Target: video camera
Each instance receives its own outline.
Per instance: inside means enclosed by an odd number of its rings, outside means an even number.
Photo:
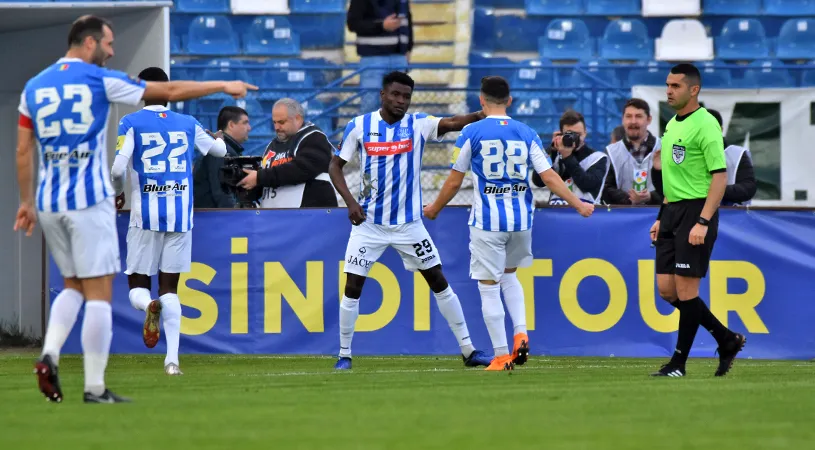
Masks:
[[[252,191],[248,191],[236,185],[247,175],[243,169],[258,171],[261,167],[262,158],[258,156],[238,156],[236,157],[224,157],[224,164],[219,171],[219,177],[222,190],[235,196],[239,207],[242,208],[253,208],[257,195],[253,195]]]

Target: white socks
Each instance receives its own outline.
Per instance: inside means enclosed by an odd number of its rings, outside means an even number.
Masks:
[[[109,302],[98,300],[87,300],[81,336],[84,357],[85,391],[97,395],[102,395],[105,390],[104,376],[109,355],[109,351],[112,338],[112,309]]]
[[[514,334],[523,333],[527,333],[526,324],[526,317],[524,297],[524,292],[515,272],[510,273],[504,273],[500,281],[500,285],[504,296],[504,302],[511,318],[514,328]]]
[[[343,296],[340,306],[339,322],[340,334],[340,346],[339,357],[351,357],[351,345],[356,321],[359,315],[359,299],[354,299]]]
[[[69,288],[65,288],[58,295],[51,306],[49,314],[49,322],[44,341],[43,351],[43,355],[50,355],[54,364],[58,365],[61,349],[70,333],[76,321],[79,312],[84,302],[84,298],[80,292]]]
[[[446,289],[439,293],[434,293],[439,309],[442,315],[446,320],[456,338],[462,353],[465,357],[469,357],[475,349],[472,344],[464,315],[459,299],[449,284]]]
[[[162,315],[164,332],[167,345],[167,354],[164,362],[165,368],[169,363],[179,364],[178,357],[180,334],[181,308],[180,301],[177,295],[170,293],[161,296],[159,299],[162,306]],[[133,296],[131,290],[131,302],[133,302]]]
[[[135,288],[130,290],[129,294],[129,298],[132,306],[137,309],[142,311],[146,311],[149,304],[152,300],[150,290],[143,288]]]
[[[509,354],[505,324],[504,322],[505,316],[503,305],[501,301],[501,288],[498,284],[492,285],[479,282],[478,287],[481,294],[482,304],[482,314],[495,351],[495,356],[501,356]]]

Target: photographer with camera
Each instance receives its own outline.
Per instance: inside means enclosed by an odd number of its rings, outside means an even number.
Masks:
[[[552,167],[561,177],[572,192],[584,202],[599,204],[608,167],[608,159],[606,154],[596,151],[585,145],[586,127],[583,115],[570,109],[561,116],[559,124],[560,131],[554,133],[552,142],[547,151],[552,157],[553,161]],[[566,205],[566,201],[551,193],[548,205]],[[543,188],[544,184],[539,175],[533,173],[532,180],[536,186]]]
[[[277,137],[268,145],[259,170],[245,170],[246,176],[238,183],[239,187],[259,195],[260,207],[265,208],[338,207],[337,198],[328,174],[328,169],[334,150],[326,135],[312,123],[304,120],[304,109],[298,101],[290,98],[282,98],[273,105],[272,117]]]
[[[242,108],[235,106],[226,106],[220,110],[217,121],[218,135],[223,137],[227,150],[226,158],[216,158],[209,156],[204,156],[196,166],[194,172],[194,208],[234,208],[236,204],[235,196],[222,189],[220,172],[226,163],[232,158],[240,156],[243,151],[242,143],[247,142],[251,128],[249,122],[248,113]]]

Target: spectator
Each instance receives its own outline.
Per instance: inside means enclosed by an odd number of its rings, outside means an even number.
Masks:
[[[610,145],[613,144],[619,141],[624,139],[625,132],[625,128],[622,126],[618,126],[613,129],[611,136]]]
[[[623,139],[606,147],[610,162],[608,173],[605,180],[603,199],[606,204],[627,205],[656,205],[662,203],[661,188],[658,192],[653,185],[652,167],[661,145],[660,139],[652,135],[647,129],[652,120],[648,103],[641,99],[633,98],[627,101],[623,110],[623,121],[624,135]]]
[[[379,106],[379,91],[384,74],[394,70],[406,71],[411,50],[413,46],[413,24],[408,0],[351,0],[347,16],[348,29],[357,34],[356,45],[361,68],[374,67],[364,70],[360,75],[360,89],[372,91],[362,92],[361,111],[365,113],[377,110]]]
[[[232,195],[223,191],[220,181],[219,172],[224,163],[224,159],[206,155],[201,159],[194,171],[194,208],[234,208],[236,201]],[[218,129],[222,132],[227,151],[226,158],[240,156],[243,151],[242,144],[248,140],[248,136],[251,129],[247,112],[243,109],[235,106],[225,106],[219,113],[217,121]]]
[[[573,193],[586,202],[597,204],[600,202],[604,181],[608,167],[608,159],[605,153],[597,152],[584,144],[587,135],[584,115],[570,109],[561,116],[559,124],[560,131],[553,133],[553,140],[547,151],[554,159],[553,168],[561,177]],[[548,203],[552,205],[563,205],[568,204],[563,200],[552,193]],[[544,187],[543,182],[538,174],[533,174],[532,181],[537,187]],[[564,136],[567,141],[575,140],[574,145],[564,145]]]

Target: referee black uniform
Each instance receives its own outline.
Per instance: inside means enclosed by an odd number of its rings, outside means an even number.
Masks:
[[[719,344],[720,363],[715,375],[722,376],[728,372],[733,361],[745,342],[744,336],[730,331],[713,315],[698,294],[699,281],[706,276],[718,230],[718,209],[726,184],[726,163],[721,128],[716,118],[698,104],[698,93],[701,86],[701,76],[697,68],[690,64],[679,64],[672,69],[668,79],[668,102],[678,112],[665,127],[661,154],[664,200],[657,219],[656,239],[656,273],[661,295],[668,293],[672,298],[665,298],[680,310],[679,330],[677,345],[671,361],[652,375],[677,377],[685,375],[685,364],[700,324],[710,331]],[[713,211],[704,211],[707,203],[713,205]],[[669,292],[674,285],[675,292]]]

